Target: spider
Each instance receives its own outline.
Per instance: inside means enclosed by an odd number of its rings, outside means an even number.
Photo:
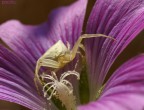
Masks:
[[[50,100],[51,99],[53,95],[57,97],[55,98],[58,98],[66,108],[66,110],[75,110],[76,105],[75,96],[73,94],[73,87],[71,83],[67,80],[65,78],[70,75],[74,75],[78,78],[76,79],[80,79],[80,77],[79,73],[73,70],[74,71],[70,71],[64,72],[65,73],[61,74],[60,79],[59,81],[54,71],[51,72],[52,75],[44,74],[41,75],[41,76],[43,80],[46,79],[51,81],[47,83],[43,86],[44,97],[47,97],[47,100]],[[48,92],[51,92],[49,96],[48,93]],[[53,91],[50,91],[51,90]]]
[[[42,67],[40,66],[47,67],[54,69],[53,71],[56,71],[63,67],[70,62],[75,58],[77,53],[81,53],[79,52],[78,51],[79,47],[83,49],[84,46],[81,43],[84,38],[100,37],[113,38],[102,34],[83,34],[83,35],[79,37],[72,49],[70,51],[70,45],[67,41],[67,46],[65,46],[65,44],[60,40],[57,42],[44,53],[45,54],[41,56],[38,60],[36,65],[35,74],[35,78],[34,80],[36,85],[36,81],[37,79],[40,83],[41,82],[39,76],[39,69]]]

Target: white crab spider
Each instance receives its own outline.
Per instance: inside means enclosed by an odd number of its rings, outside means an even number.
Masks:
[[[69,71],[65,72],[62,74],[61,75],[60,79],[59,81],[55,73],[55,72],[52,71],[51,74],[52,72],[52,76],[47,74],[42,74],[41,76],[43,80],[45,79],[47,80],[51,80],[51,82],[46,83],[43,87],[44,97],[47,97],[47,100],[50,100],[51,99],[53,95],[61,101],[62,103],[66,108],[66,110],[75,110],[76,108],[76,103],[75,96],[73,94],[73,87],[71,83],[67,80],[65,78],[70,75],[75,75],[79,80],[80,76],[78,72],[74,71]],[[48,93],[51,89],[52,90],[50,94],[49,96]]]
[[[68,42],[66,47],[65,44],[60,40],[57,42],[44,53],[45,54],[41,56],[38,60],[36,65],[35,74],[35,84],[37,79],[40,83],[41,82],[39,78],[39,77],[38,73],[40,68],[42,67],[40,66],[47,67],[54,69],[54,71],[55,71],[63,67],[70,62],[75,58],[77,53],[78,53],[78,48],[81,47],[82,47],[81,41],[85,38],[100,37],[113,38],[102,34],[83,34],[83,35],[79,37],[79,38],[73,47],[71,51],[70,49],[70,45]]]

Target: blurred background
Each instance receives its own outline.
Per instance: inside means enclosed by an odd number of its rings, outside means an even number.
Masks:
[[[0,0],[0,24],[1,24],[8,20],[13,19],[17,19],[21,21],[22,23],[27,24],[39,24],[47,20],[48,16],[49,13],[54,9],[61,6],[65,6],[70,4],[74,2],[76,0]],[[108,76],[109,77],[112,72],[125,61],[132,57],[136,55],[144,52],[144,32],[143,30],[138,36],[123,52],[118,58],[111,69]],[[0,110],[28,110],[28,109],[16,104],[4,101],[0,101]],[[92,7],[95,0],[89,0],[86,17],[87,20],[90,11]]]

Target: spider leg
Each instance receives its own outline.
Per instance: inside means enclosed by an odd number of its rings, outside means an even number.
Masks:
[[[35,71],[35,75],[34,82],[36,86],[36,87],[38,91],[37,81],[38,79],[38,82],[42,82],[41,81],[39,77],[39,73],[38,75],[39,71],[39,70],[41,66],[54,68],[58,69],[61,68],[61,64],[60,63],[50,59],[42,59],[44,60],[40,59],[37,61],[37,63]]]
[[[67,42],[67,46],[68,50],[70,50],[70,46],[71,47],[69,42],[67,40],[66,44]]]
[[[38,88],[37,79],[38,78],[34,77],[34,83],[37,91],[40,96],[39,86]]]
[[[38,68],[36,68],[38,72],[41,66],[45,67],[56,68],[54,69],[62,67],[60,66],[62,65],[58,62],[54,60],[48,59],[44,59],[42,60],[39,62],[38,62],[37,66],[38,64]]]
[[[79,37],[73,48],[71,54],[72,52],[72,58],[74,59],[78,50],[78,49],[80,46],[81,41],[86,38],[90,38],[99,37],[104,37],[113,39],[115,39],[109,36],[107,36],[103,34],[83,34],[83,35]]]
[[[80,42],[79,46],[85,53],[85,48],[83,44],[81,43]]]
[[[50,59],[45,59],[41,60],[42,59],[38,60],[35,71],[36,76],[38,76],[38,73],[41,66],[46,67],[55,68],[56,69],[61,67],[60,63]]]
[[[77,55],[78,54],[81,56],[83,56],[81,52],[79,51],[77,51]]]

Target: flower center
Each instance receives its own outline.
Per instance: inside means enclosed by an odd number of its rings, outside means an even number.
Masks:
[[[52,71],[51,74],[53,75],[44,74],[44,72],[41,76],[42,80],[44,84],[43,89],[44,97],[48,98],[47,99],[47,100],[51,100],[52,98],[53,97],[54,97],[59,100],[61,101],[62,105],[64,105],[65,109],[68,110],[76,110],[76,98],[73,93],[73,87],[71,83],[66,79],[65,78],[70,75],[75,75],[79,80],[80,76],[78,72],[74,71],[69,71],[65,72],[62,74],[61,75],[59,81],[58,79],[55,73],[55,72]]]

